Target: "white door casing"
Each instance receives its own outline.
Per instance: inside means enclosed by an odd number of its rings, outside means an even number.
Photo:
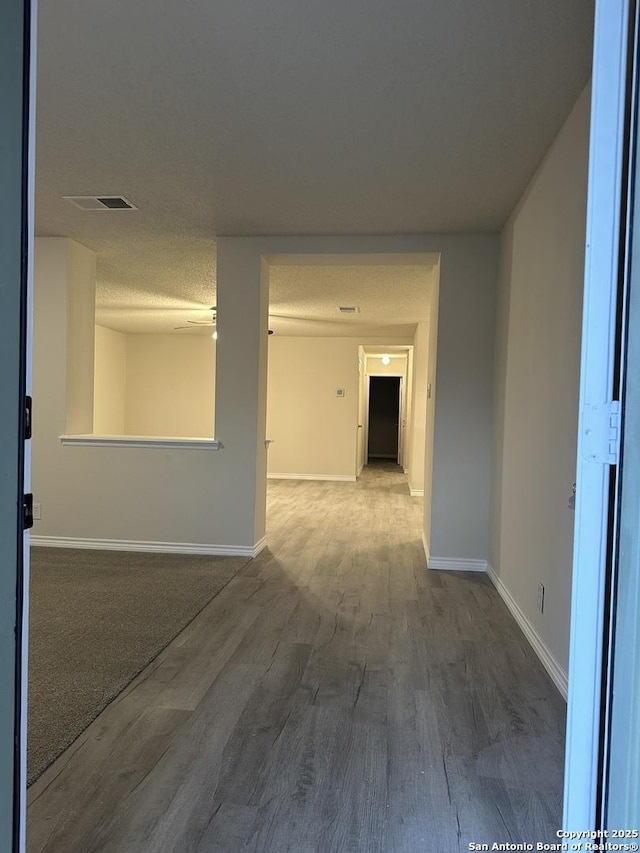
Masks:
[[[611,521],[609,514],[609,490],[613,467],[607,456],[607,408],[615,396],[616,318],[620,271],[619,260],[625,167],[629,0],[597,0],[594,42],[583,322],[577,464],[577,485],[573,569],[563,825],[565,830],[595,830],[598,818],[596,813],[600,790],[600,742],[602,719],[601,685],[604,647],[607,551]],[[606,420],[602,432],[604,448],[594,453],[595,425],[603,416]]]

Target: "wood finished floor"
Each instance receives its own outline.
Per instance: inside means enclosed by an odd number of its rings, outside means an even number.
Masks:
[[[248,565],[122,694],[29,790],[28,853],[240,853],[343,853],[466,851],[470,841],[553,841],[560,821],[564,740],[564,703],[487,578],[483,575],[426,571],[420,536],[421,500],[409,496],[406,479],[398,467],[385,464],[366,469],[359,483],[276,481],[269,484],[269,549]]]

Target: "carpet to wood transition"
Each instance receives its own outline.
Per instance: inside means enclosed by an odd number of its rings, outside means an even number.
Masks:
[[[126,686],[203,608],[248,562],[248,558],[172,555],[48,548],[32,548],[31,555],[28,746],[28,780],[30,785]]]

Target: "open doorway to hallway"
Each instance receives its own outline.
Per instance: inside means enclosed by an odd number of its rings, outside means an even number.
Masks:
[[[391,456],[406,474],[411,494],[416,498],[424,494],[425,473],[430,482],[435,400],[427,395],[427,384],[435,384],[439,259],[438,252],[374,254],[313,255],[295,254],[270,256],[266,266],[269,291],[269,326],[274,332],[268,343],[268,375],[266,437],[269,442],[267,469],[270,479],[353,481],[359,477],[369,457]],[[394,377],[394,411],[390,419],[389,438],[395,435],[392,450],[372,447],[378,425],[370,416],[370,384],[377,377]]]
[[[403,414],[402,407],[403,377],[399,376],[369,376],[369,398],[367,428],[367,461],[374,459],[393,460],[400,464],[402,452],[401,443],[401,435]]]
[[[413,381],[414,345],[402,347],[368,346],[359,347],[359,375],[357,473],[359,477],[365,465],[375,458],[393,458],[405,473],[409,474],[412,441],[414,437],[414,425],[412,417],[414,388]],[[420,409],[415,415],[419,422],[418,432],[423,438],[425,432],[421,422],[428,414]],[[423,358],[426,354],[419,352],[418,357]]]

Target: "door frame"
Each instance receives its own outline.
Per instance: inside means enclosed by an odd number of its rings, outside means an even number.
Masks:
[[[26,508],[25,498],[30,485],[30,457],[26,402],[31,386],[31,337],[34,213],[36,12],[36,0],[3,0],[0,33],[0,110],[3,117],[0,127],[0,180],[4,189],[0,199],[0,371],[0,448],[0,560],[3,568],[0,574],[0,755],[0,849],[17,853],[26,849],[26,738],[29,533],[25,530]]]
[[[604,717],[602,685],[605,657],[607,586],[613,525],[610,510],[610,492],[615,480],[618,460],[606,454],[609,423],[608,407],[617,397],[616,374],[621,244],[624,240],[623,205],[625,201],[628,130],[629,25],[632,0],[596,0],[593,64],[583,320],[579,413],[569,675],[566,740],[563,826],[566,831],[599,828],[599,803],[602,792],[602,741]],[[600,424],[603,429],[605,451],[593,449],[593,440]]]
[[[403,466],[404,450],[404,424],[405,420],[404,403],[405,383],[404,376],[400,376],[399,389],[398,414],[398,448],[397,461],[398,465]]]
[[[399,419],[398,428],[399,432],[398,437],[398,454],[397,456],[398,464],[403,464],[400,462],[401,456],[401,444],[402,422],[403,408],[402,403],[403,397],[404,375],[395,373],[385,373],[367,372],[365,386],[365,412],[364,455],[365,465],[369,464],[369,453],[368,449],[369,429],[370,405],[370,382],[371,378],[399,378],[399,400],[398,411]]]

